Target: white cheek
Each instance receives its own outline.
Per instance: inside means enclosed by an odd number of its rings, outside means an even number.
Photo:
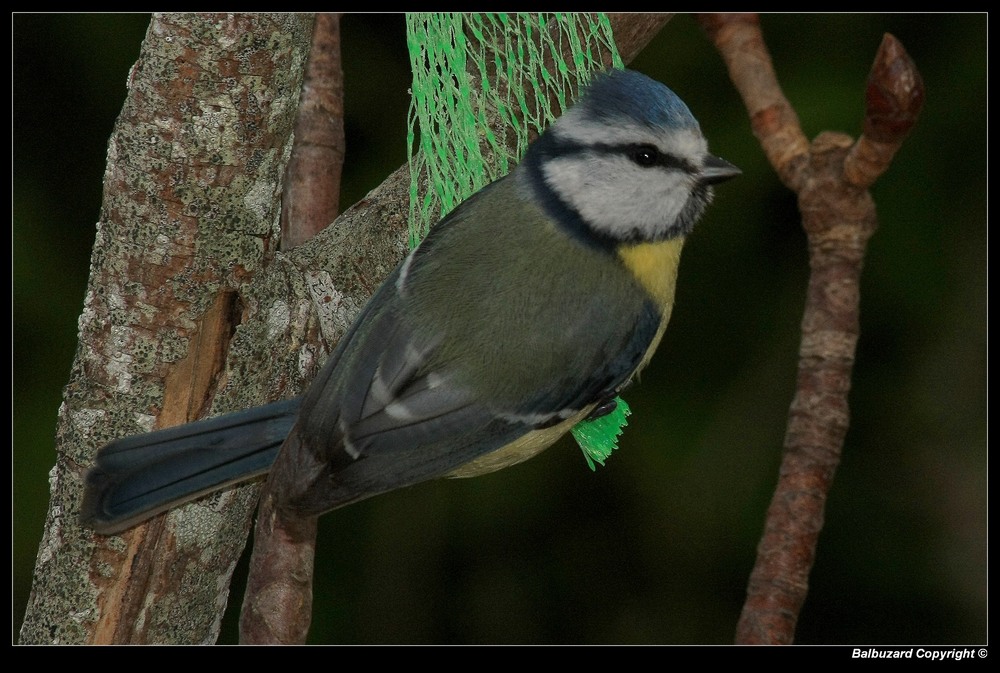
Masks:
[[[593,229],[615,236],[632,234],[636,231],[653,238],[669,228],[684,208],[693,186],[692,178],[683,171],[658,168],[640,168],[625,157],[596,161],[582,161],[578,159],[552,159],[544,167],[546,181]]]

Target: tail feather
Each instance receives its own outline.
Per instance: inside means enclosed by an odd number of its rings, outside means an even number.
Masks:
[[[274,461],[281,445],[294,424],[301,400],[293,399],[115,441],[100,449],[93,468],[87,474],[80,518],[83,525],[103,534],[116,533],[156,514],[224,487],[266,473]]]

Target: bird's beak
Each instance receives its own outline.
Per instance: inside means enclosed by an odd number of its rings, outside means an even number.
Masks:
[[[728,180],[741,174],[741,170],[734,165],[723,159],[715,156],[708,155],[705,160],[699,177],[699,181],[704,184],[716,184]]]

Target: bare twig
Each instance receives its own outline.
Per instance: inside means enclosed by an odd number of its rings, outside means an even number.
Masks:
[[[317,518],[286,516],[276,505],[274,493],[266,487],[261,497],[247,587],[240,620],[240,644],[304,644],[307,637],[312,615],[312,586],[317,525]]]
[[[674,15],[670,13],[609,13],[608,17],[619,54],[623,62],[630,63],[639,53],[666,24]]]
[[[839,460],[849,421],[848,394],[859,328],[859,283],[866,246],[877,225],[874,202],[866,189],[884,172],[896,150],[917,119],[924,97],[921,77],[897,40],[887,34],[878,53],[867,84],[864,134],[856,143],[847,135],[825,132],[807,145],[795,114],[779,89],[756,15],[700,15],[699,20],[727,62],[731,78],[744,99],[755,132],[770,161],[785,184],[796,191],[808,240],[811,272],[802,326],[797,387],[790,411],[778,484],[769,508],[736,637],[737,643],[792,643],[799,613],[805,600],[827,496]]]
[[[781,90],[755,14],[698,14],[698,21],[714,41],[729,71],[730,77],[741,96],[749,113],[753,132],[758,139],[768,159],[786,186],[795,191],[801,184],[801,172],[808,159],[808,141],[800,128],[797,115]]]
[[[345,151],[343,109],[343,76],[340,48],[340,15],[320,13],[316,18],[310,54],[304,79],[295,131],[295,141],[285,180],[282,202],[282,248],[286,249],[301,244],[334,221],[339,213],[341,180]]]
[[[320,13],[316,18],[296,123],[294,144],[286,175],[282,199],[282,248],[287,249],[304,243],[335,220],[339,212],[340,185],[345,152],[342,60],[340,46],[340,15]],[[305,642],[311,620],[313,569],[317,527],[315,518],[298,519],[280,516],[267,481],[262,492],[247,585],[240,620],[240,642],[244,644],[300,644]]]
[[[893,157],[916,122],[924,101],[925,91],[921,75],[900,42],[890,34],[886,34],[879,48],[869,76],[866,91],[866,111],[863,134],[845,159],[844,173],[847,180],[861,188],[868,188],[887,169]]]

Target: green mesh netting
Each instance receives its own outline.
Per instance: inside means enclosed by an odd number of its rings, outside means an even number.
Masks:
[[[507,173],[523,154],[530,140],[546,128],[596,71],[604,70],[600,54],[610,54],[613,67],[623,68],[606,14],[568,14],[416,13],[407,15],[407,38],[413,76],[408,135],[410,182],[410,246],[415,247],[434,223],[477,190]],[[616,410],[607,416],[578,424],[572,431],[593,471],[595,462],[601,465],[615,447],[629,407],[619,398]],[[571,53],[571,64],[562,54]]]
[[[437,220],[478,189],[505,174],[522,157],[530,138],[544,130],[596,71],[604,69],[597,50],[611,53],[614,67],[622,67],[605,14],[485,14],[407,14],[407,39],[413,77],[408,139],[411,182],[410,241],[413,247]],[[565,44],[572,47],[573,64],[567,63],[562,55]],[[419,184],[428,184],[426,195],[419,197]],[[559,108],[554,111],[548,102],[554,98]],[[496,134],[506,134],[510,144]]]

